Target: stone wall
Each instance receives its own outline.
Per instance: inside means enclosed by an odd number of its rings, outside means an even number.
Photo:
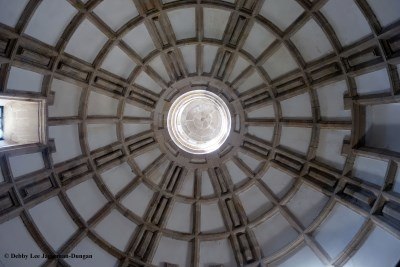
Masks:
[[[6,142],[21,144],[35,143],[39,141],[39,114],[39,103],[35,102],[21,101],[12,100],[7,102],[4,106],[4,138]]]

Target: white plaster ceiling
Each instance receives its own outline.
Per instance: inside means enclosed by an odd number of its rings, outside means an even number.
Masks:
[[[42,87],[43,75],[30,71],[16,67],[13,67],[10,69],[8,82],[7,84],[7,88],[11,90],[24,91],[36,92],[40,92]]]
[[[48,137],[55,145],[17,150],[0,154],[0,190],[3,204],[12,195],[17,208],[7,208],[0,215],[0,254],[18,252],[22,253],[91,254],[93,259],[25,260],[0,258],[0,266],[38,266],[44,263],[65,266],[163,266],[168,263],[184,266],[350,266],[395,266],[400,261],[400,168],[399,83],[400,69],[397,43],[400,29],[400,2],[396,0],[292,0],[236,1],[180,1],[98,0],[85,1],[49,0],[0,0],[0,41],[12,38],[9,47],[0,53],[2,94],[47,98]],[[161,101],[150,107],[153,98],[157,99],[169,90],[179,90],[179,80],[197,81],[217,80],[236,97],[231,103],[242,107],[241,124],[228,141],[232,147],[238,138],[241,143],[225,157],[217,151],[220,158],[196,168],[185,154],[176,157],[169,149],[168,138],[157,132],[158,123],[164,119],[156,113]],[[54,61],[46,66],[24,59],[19,50],[27,48],[36,51],[34,58],[40,61],[49,54]],[[181,180],[172,193],[166,180],[177,167],[182,167]],[[24,197],[42,181],[50,178],[52,187],[29,198]],[[134,146],[143,146],[136,139],[146,135],[153,137],[141,152],[124,155]],[[238,17],[246,19],[236,44],[231,43]],[[353,67],[353,59],[373,45],[376,49]],[[217,73],[225,52],[231,53],[222,77]],[[156,212],[163,202],[168,207],[160,216],[161,223],[155,223]],[[324,75],[325,67],[334,63],[339,74]],[[389,202],[395,206],[389,219],[384,206]],[[117,150],[111,164],[99,164]],[[246,148],[246,143],[258,142],[257,151]],[[258,100],[249,107],[245,106],[247,97]],[[249,244],[249,250],[240,242],[242,233]],[[139,100],[132,98],[132,92],[147,96]],[[76,66],[65,71],[59,70],[63,64]],[[102,78],[107,78],[107,85],[97,85]],[[253,258],[247,263],[244,255],[249,252]],[[66,183],[62,175],[75,177]],[[347,192],[358,187],[352,198]],[[391,44],[395,51],[391,54],[386,51]],[[150,233],[154,235],[150,242],[144,238]],[[368,205],[372,194],[376,204]],[[269,96],[263,99],[257,92],[265,93]],[[142,246],[146,256],[138,255]],[[384,52],[384,60],[376,60]],[[353,149],[345,147],[349,141]],[[267,147],[267,156],[262,152]]]
[[[25,31],[25,33],[41,41],[50,45],[55,46],[60,38],[61,35],[72,18],[76,14],[77,10],[71,6],[68,2],[61,0],[48,0],[44,2],[39,6]],[[58,12],[61,8],[62,12]]]
[[[303,57],[306,62],[308,62],[317,59],[330,53],[334,50],[333,49],[326,35],[321,28],[314,19],[310,19],[306,24],[297,31],[291,38],[292,41],[299,51]]]

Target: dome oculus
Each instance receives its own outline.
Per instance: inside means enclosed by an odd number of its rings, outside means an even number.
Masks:
[[[173,103],[168,113],[167,122],[168,131],[172,139],[178,147],[189,153],[196,154],[205,154],[210,153],[218,149],[226,140],[230,132],[231,126],[231,116],[228,107],[222,99],[215,94],[205,90],[192,90],[178,97]]]

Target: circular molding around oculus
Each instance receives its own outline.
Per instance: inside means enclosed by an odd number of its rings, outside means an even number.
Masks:
[[[207,154],[215,151],[220,148],[229,136],[231,128],[231,117],[229,109],[223,100],[218,96],[210,91],[202,90],[193,90],[179,96],[172,104],[168,113],[167,122],[167,128],[172,140],[178,147],[187,152],[193,154]]]

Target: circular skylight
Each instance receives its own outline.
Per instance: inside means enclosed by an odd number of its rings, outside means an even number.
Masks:
[[[169,111],[167,121],[168,131],[172,139],[178,147],[192,154],[206,154],[217,150],[225,141],[229,135],[231,127],[231,118],[229,110],[227,106],[221,98],[215,94],[205,90],[193,90],[178,97],[173,103]]]

